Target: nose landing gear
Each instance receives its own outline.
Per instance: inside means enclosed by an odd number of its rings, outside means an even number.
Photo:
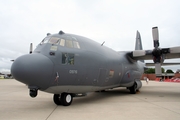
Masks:
[[[36,89],[30,89],[29,91],[29,95],[33,98],[37,96],[38,92],[38,90]]]
[[[36,86],[28,86],[29,90],[29,95],[33,98],[37,96],[38,92],[38,87]]]

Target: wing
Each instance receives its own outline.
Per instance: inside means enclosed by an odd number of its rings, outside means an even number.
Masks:
[[[163,66],[176,65],[180,65],[180,63],[162,63],[161,65]],[[155,66],[155,63],[145,63],[146,66]]]
[[[151,60],[155,58],[153,57],[161,57],[162,60],[167,59],[180,58],[180,46],[176,47],[166,48],[158,49],[160,50],[155,52],[160,52],[160,56],[155,56],[153,52],[155,51],[153,50],[136,50],[129,53],[129,55],[132,59],[137,60]]]

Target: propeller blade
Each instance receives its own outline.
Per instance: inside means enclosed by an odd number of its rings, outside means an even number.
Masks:
[[[161,63],[155,63],[155,72],[156,76],[162,76]]]
[[[170,49],[170,53],[179,53],[180,51],[180,47],[171,47],[173,48],[168,48]]]
[[[154,47],[157,48],[159,47],[159,38],[158,27],[153,27],[152,30],[152,34],[154,42]]]
[[[31,42],[30,47],[30,52],[29,52],[31,55],[33,48],[33,44]]]

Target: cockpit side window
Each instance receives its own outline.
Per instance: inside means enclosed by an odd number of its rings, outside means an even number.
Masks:
[[[48,42],[50,38],[51,37],[45,37],[40,44],[44,44]]]
[[[73,48],[72,37],[68,36],[66,36],[66,39],[65,46],[69,48]]]
[[[56,44],[56,46],[59,42],[60,38],[56,37],[51,37],[51,40],[50,38],[49,43],[54,44]]]
[[[79,43],[76,38],[77,37],[72,37],[73,43],[74,48],[76,48],[80,49],[80,47]]]
[[[74,48],[76,48],[80,49],[79,43],[77,41],[73,41]]]
[[[74,65],[74,54],[68,53],[62,53],[62,64]]]

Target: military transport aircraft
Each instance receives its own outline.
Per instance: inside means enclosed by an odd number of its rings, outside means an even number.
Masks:
[[[61,31],[57,34],[52,34],[48,33],[47,35],[41,42],[33,52],[32,49],[32,43],[30,49],[30,54],[25,55],[21,56],[14,61],[11,68],[11,72],[14,78],[19,81],[27,85],[30,91],[29,93],[31,97],[36,97],[38,93],[38,90],[54,94],[53,99],[55,104],[60,105],[69,106],[72,102],[74,97],[79,95],[83,95],[88,92],[99,91],[110,89],[118,87],[125,87],[129,89],[131,94],[135,94],[137,90],[141,89],[142,84],[140,78],[144,71],[145,64],[143,60],[153,59],[156,69],[156,75],[161,74],[161,65],[165,59],[176,58],[180,58],[180,47],[164,48],[159,48],[159,43],[158,30],[157,26],[152,28],[154,43],[154,50],[142,50],[142,46],[140,34],[137,30],[135,50],[134,51],[118,52],[111,49],[90,39],[81,36],[70,34],[65,33]]]

